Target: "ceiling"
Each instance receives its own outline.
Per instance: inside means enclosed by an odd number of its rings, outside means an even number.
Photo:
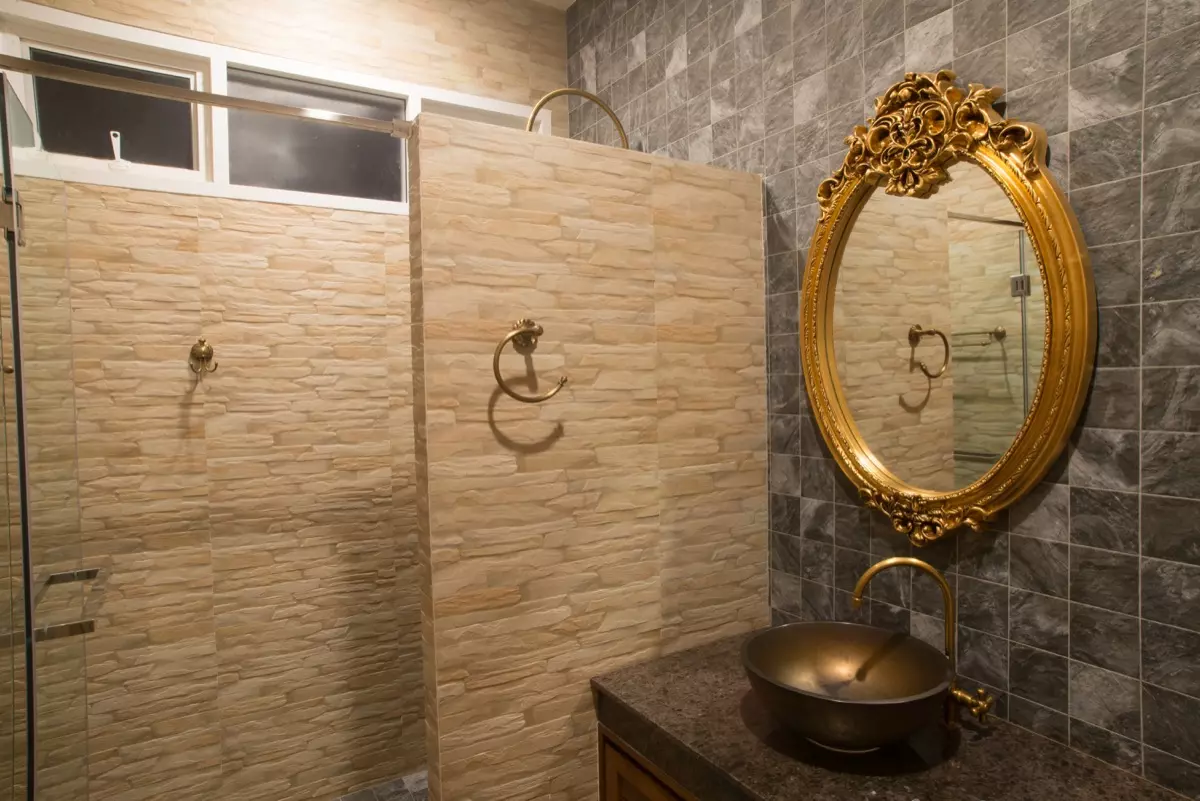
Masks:
[[[535,0],[535,2],[561,10],[565,10],[576,1],[574,0]]]

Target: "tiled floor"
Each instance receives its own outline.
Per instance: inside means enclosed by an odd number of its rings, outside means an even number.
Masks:
[[[427,783],[427,775],[424,770],[404,777],[392,780],[372,788],[364,789],[342,797],[339,801],[427,801],[428,796]]]

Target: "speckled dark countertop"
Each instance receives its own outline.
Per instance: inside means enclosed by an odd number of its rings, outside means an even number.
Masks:
[[[962,732],[956,747],[948,745],[949,757],[931,767],[907,747],[867,757],[836,757],[777,727],[751,693],[740,659],[741,636],[646,663],[631,666],[592,680],[599,721],[702,801],[1180,801],[1180,796],[1002,721]]]

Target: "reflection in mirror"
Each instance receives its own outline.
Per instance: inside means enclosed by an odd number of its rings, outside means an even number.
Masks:
[[[833,323],[833,353],[845,403],[864,440],[881,465],[902,481],[925,490],[948,491],[966,487],[984,475],[1008,449],[1026,418],[1040,375],[1045,329],[1044,292],[1035,257],[1016,210],[1001,187],[981,167],[961,161],[947,169],[951,179],[928,198],[896,197],[877,190],[868,196],[846,240],[836,278]]]

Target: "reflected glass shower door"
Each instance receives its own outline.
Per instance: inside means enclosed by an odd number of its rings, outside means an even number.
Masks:
[[[960,215],[952,212],[949,216],[951,245],[950,268],[953,297],[951,351],[954,410],[954,466],[956,486],[964,486],[982,476],[1002,456],[1026,417],[1039,376],[1043,349],[1045,301],[1036,259],[1021,222],[1011,218]]]

